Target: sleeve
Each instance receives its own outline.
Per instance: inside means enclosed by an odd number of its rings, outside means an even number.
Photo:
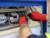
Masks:
[[[40,36],[32,34],[33,35],[31,35],[26,38],[48,38],[44,35],[42,35]]]

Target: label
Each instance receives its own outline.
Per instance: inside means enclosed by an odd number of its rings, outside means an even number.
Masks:
[[[2,16],[4,17],[0,17],[0,24],[2,24],[6,22],[6,17]]]

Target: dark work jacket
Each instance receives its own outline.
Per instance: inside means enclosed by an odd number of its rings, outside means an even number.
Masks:
[[[32,34],[33,35],[31,35],[26,38],[47,38],[46,35],[42,35],[40,36]]]

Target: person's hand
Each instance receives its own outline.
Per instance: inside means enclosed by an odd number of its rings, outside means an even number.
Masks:
[[[36,20],[47,21],[46,18],[47,14],[41,14],[40,12],[34,11],[30,13],[26,16],[29,16],[31,19]]]
[[[28,24],[26,20],[26,17],[24,16],[22,17],[20,17],[19,20],[19,25],[20,27],[22,23],[23,25],[23,23]]]

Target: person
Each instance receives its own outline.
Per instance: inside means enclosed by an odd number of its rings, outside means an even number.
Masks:
[[[20,38],[50,38],[50,34],[45,33],[44,35],[40,35],[40,36],[33,34],[32,33],[29,27],[28,28],[28,24],[26,20],[26,16],[22,16],[24,17],[20,17],[19,20],[20,29],[19,34],[20,34]],[[48,16],[47,18],[48,15],[46,14],[42,14],[36,11],[34,11],[28,14],[28,15],[31,19],[36,20],[47,21],[48,19],[47,20]],[[48,5],[50,4],[48,3],[47,3]],[[47,2],[49,2],[48,0]],[[49,7],[48,6],[48,8],[49,8]]]

